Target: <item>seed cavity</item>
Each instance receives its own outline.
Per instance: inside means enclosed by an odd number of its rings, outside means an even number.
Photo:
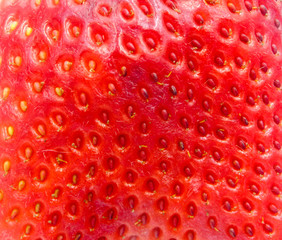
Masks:
[[[237,227],[233,226],[229,226],[227,230],[228,235],[232,238],[236,238],[237,234]]]
[[[162,235],[162,230],[158,227],[156,227],[152,230],[153,236],[155,239],[159,239]]]
[[[273,228],[272,224],[268,223],[264,223],[263,228],[263,229],[267,234],[271,234],[273,232]]]
[[[189,219],[190,218],[194,218],[196,216],[197,212],[197,208],[195,203],[194,202],[190,202],[187,207],[187,211]]]
[[[138,202],[137,198],[134,196],[130,196],[129,198],[128,196],[127,203],[132,212],[134,212]]]
[[[255,230],[254,232],[254,228],[251,224],[247,224],[245,227],[245,233],[249,236],[251,237],[254,236]]]
[[[170,225],[175,229],[176,229],[180,226],[181,220],[180,216],[177,214],[173,214],[170,218]]]
[[[217,227],[217,221],[215,217],[209,217],[208,220],[208,226],[212,229],[218,231],[216,227]]]
[[[234,169],[238,171],[241,170],[242,162],[241,164],[242,161],[238,159],[236,159],[236,158],[232,160],[232,165]]]
[[[243,206],[244,208],[247,212],[251,212],[254,208],[253,204],[248,200],[246,200],[243,202]]]

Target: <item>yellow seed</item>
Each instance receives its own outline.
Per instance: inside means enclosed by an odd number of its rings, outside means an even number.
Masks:
[[[14,208],[11,213],[10,217],[11,219],[15,219],[19,213],[19,209],[15,208]]]
[[[15,65],[18,67],[20,67],[22,64],[22,57],[20,56],[16,56],[14,60]]]
[[[85,4],[83,3],[87,0],[73,0],[78,4]]]
[[[33,86],[35,91],[39,93],[39,91],[40,93],[43,87],[44,83],[44,82],[34,82]]]
[[[0,201],[2,201],[4,196],[3,192],[4,191],[0,190]]]
[[[35,0],[35,3],[38,7],[41,3],[41,0]]]
[[[10,88],[9,87],[5,87],[3,90],[3,98],[4,100],[8,98],[10,92]]]
[[[33,31],[34,30],[30,27],[27,27],[26,30],[25,34],[26,36],[30,36]]]
[[[75,173],[72,178],[73,184],[77,184],[77,175]]]
[[[121,74],[120,75],[125,77],[127,74],[127,68],[124,66],[122,66],[121,69]]]
[[[59,189],[55,189],[54,195],[53,193],[52,196],[54,198],[58,198],[60,190]]]
[[[96,65],[95,61],[91,60],[90,59],[88,66],[89,64],[89,71],[91,72],[95,72],[95,69]]]
[[[57,30],[53,30],[52,33],[52,37],[54,41],[57,41],[59,37],[59,31]]]
[[[14,133],[14,128],[11,126],[9,126],[7,130],[9,136],[12,137]]]
[[[59,4],[59,0],[53,0],[54,5],[55,5]]]
[[[15,30],[18,24],[18,21],[13,21],[10,26],[10,31],[11,31]]]
[[[69,61],[65,61],[63,64],[63,67],[65,71],[70,71],[71,68],[73,63]]]
[[[26,185],[26,182],[24,180],[20,180],[18,184],[18,190],[20,191],[24,189]]]
[[[2,62],[2,57],[0,55],[0,66]]]
[[[35,206],[35,212],[38,213],[40,212],[41,208],[41,204],[39,203],[38,202]]]
[[[45,62],[45,61],[47,58],[47,53],[44,51],[40,51],[39,54],[39,61],[41,62]]]
[[[23,112],[25,112],[27,109],[27,102],[25,101],[21,101],[20,103],[20,107]]]
[[[58,96],[62,96],[64,92],[65,91],[61,88],[57,87],[56,86],[55,91]]]
[[[10,169],[11,165],[11,162],[8,160],[4,162],[3,167],[3,168],[6,175]]]
[[[39,174],[40,180],[40,181],[44,181],[46,178],[46,171],[45,170],[41,170]]]
[[[31,233],[31,225],[28,224],[25,229],[25,234],[28,235]]]
[[[45,127],[44,126],[40,124],[40,126],[39,124],[37,129],[39,134],[43,136],[46,134]]]
[[[76,26],[74,26],[73,29],[73,33],[75,37],[78,37],[80,34],[80,28]]]
[[[28,147],[26,147],[25,151],[25,155],[26,159],[30,159],[30,157],[31,157],[33,152],[32,148]]]

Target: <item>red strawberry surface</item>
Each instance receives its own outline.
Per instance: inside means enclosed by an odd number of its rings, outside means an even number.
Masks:
[[[253,239],[282,239],[282,124],[280,120],[282,116],[282,43],[282,2],[277,0],[115,0],[1,0],[0,6],[0,235],[3,240],[103,240],[120,239],[132,240],[155,239],[198,240]]]

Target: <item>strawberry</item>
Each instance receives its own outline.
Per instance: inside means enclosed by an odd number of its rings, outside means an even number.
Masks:
[[[29,0],[0,1],[0,98],[0,238],[7,240],[35,240],[176,239],[197,240],[234,239],[282,239],[282,178],[282,139],[281,122],[282,112],[281,79],[282,50],[281,37],[282,5],[281,1],[233,0],[200,0],[188,1],[166,0],[102,0]]]

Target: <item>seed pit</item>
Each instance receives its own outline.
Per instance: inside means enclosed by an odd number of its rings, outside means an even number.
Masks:
[[[183,194],[184,188],[183,184],[179,182],[176,182],[173,186],[172,190],[172,194],[173,198],[175,196],[179,196]]]
[[[143,226],[148,224],[150,220],[150,218],[148,214],[146,213],[141,214],[138,218],[138,222],[137,220],[138,224],[144,225]]]
[[[118,188],[116,184],[114,183],[108,183],[104,188],[105,195],[107,200],[113,197],[114,197],[114,196],[117,192]]]
[[[211,172],[207,172],[206,174],[206,178],[205,176],[207,182],[210,184],[214,185],[217,184],[218,180],[218,177],[214,174],[216,173],[214,173],[210,171]]]
[[[152,178],[151,178],[147,180],[145,184],[145,188],[147,192],[151,193],[155,193],[158,187],[159,183],[157,182],[158,181]]]
[[[248,212],[250,212],[254,209],[254,205],[253,204],[250,200],[246,199],[247,200],[243,200],[242,204],[244,209]]]
[[[161,161],[159,165],[160,171],[165,174],[166,174],[168,170],[170,167],[170,166],[169,162],[165,161]]]
[[[76,201],[72,201],[68,204],[67,208],[67,212],[68,211],[70,215],[74,216],[78,215],[78,211],[79,211],[78,207],[78,203]]]
[[[53,226],[54,226],[58,225],[62,218],[62,216],[60,212],[58,211],[54,211],[56,212],[51,213],[48,219],[48,223]]]
[[[92,162],[94,163],[90,163],[86,168],[86,174],[87,178],[91,178],[95,177],[95,175],[97,171],[98,168],[96,163]]]
[[[244,230],[245,228],[245,233],[249,236],[251,237],[254,236],[255,232],[255,228],[252,226],[254,225],[249,224],[245,225],[245,226]]]
[[[155,239],[160,239],[161,238],[163,234],[161,229],[159,227],[155,227],[152,231],[152,234]]]
[[[171,227],[173,227],[175,229],[179,228],[181,224],[181,219],[179,214],[173,214],[170,218],[169,222],[170,222]]]
[[[89,223],[88,221],[90,228],[90,229],[94,229],[98,224],[98,217],[96,215],[92,215],[89,219]]]
[[[59,73],[66,73],[72,70],[74,66],[74,57],[72,55],[68,54],[64,55],[63,55],[58,58],[56,64],[57,69]]]
[[[107,158],[106,158],[104,162],[104,167],[106,170],[107,171],[113,172],[114,171],[118,168],[119,164],[119,160],[116,158],[112,156],[111,156]]]
[[[121,13],[122,17],[126,20],[131,20],[134,16],[134,11],[131,5],[127,3],[123,3],[122,10],[121,8]]]
[[[229,226],[227,229],[227,234],[232,238],[236,238],[237,234],[238,234],[238,230],[236,226]]]
[[[144,14],[148,17],[153,17],[153,10],[151,4],[146,0],[138,0],[138,5],[140,9],[143,13]]]
[[[108,34],[106,30],[102,25],[98,24],[94,23],[96,24],[91,24],[88,29],[88,33],[90,38],[92,41],[92,43],[98,47],[102,46],[102,45],[108,41]]]
[[[164,212],[168,209],[168,201],[166,197],[161,197],[163,198],[158,199],[156,203],[156,206],[159,211]]]
[[[110,17],[110,16],[112,12],[112,8],[109,6],[105,4],[101,5],[100,4],[97,8],[97,11],[101,16],[106,17]]]
[[[187,166],[184,166],[183,171],[184,176],[189,179],[190,178],[192,177],[194,172],[193,168],[189,165],[185,165]]]
[[[212,229],[216,229],[217,225],[217,221],[215,217],[209,217],[208,220],[208,226]]]
[[[83,30],[83,25],[82,20],[79,19],[75,17],[71,17],[67,19],[65,23],[65,29],[67,29],[67,33],[68,35],[71,39],[75,39],[79,37],[81,34]]]
[[[196,233],[192,230],[188,230],[185,235],[186,235],[187,240],[196,240]]]
[[[217,162],[219,162],[223,159],[223,155],[222,151],[216,148],[212,150],[212,155],[213,159]]]
[[[263,226],[263,230],[268,234],[271,234],[273,231],[273,227],[271,223],[267,222],[265,222]]]
[[[254,169],[255,173],[260,176],[263,176],[265,172],[263,165],[262,165],[258,163],[256,165],[255,163]]]
[[[127,170],[125,174],[125,181],[129,184],[134,184],[136,181],[138,176],[136,172],[132,170]]]
[[[104,214],[103,219],[104,219],[108,221],[112,221],[117,219],[117,210],[114,208],[109,208]]]
[[[189,218],[194,218],[197,214],[197,207],[195,203],[194,202],[190,202],[187,207],[187,211]]]
[[[223,202],[223,206],[224,210],[229,212],[232,211],[233,207],[234,209],[234,204],[232,200],[230,199],[224,199]]]
[[[90,141],[93,146],[94,147],[98,147],[101,143],[101,138],[99,134],[95,133],[90,133],[89,138]]]
[[[122,134],[118,136],[116,140],[118,146],[123,149],[127,147],[128,145],[128,140],[129,142],[128,137],[129,136]]]
[[[147,48],[150,52],[154,52],[156,50],[160,43],[160,34],[158,32],[151,30],[153,31],[145,31],[143,34],[143,41],[147,47]]]
[[[176,35],[177,36],[181,35],[180,34],[180,26],[176,19],[171,15],[166,12],[163,15],[163,21],[165,26],[168,31],[169,32]]]
[[[132,211],[133,213],[138,203],[138,200],[136,196],[129,196],[127,199],[126,204]]]
[[[237,158],[232,158],[231,160],[231,164],[234,170],[235,170],[239,171],[242,167],[242,160],[241,160]]]

